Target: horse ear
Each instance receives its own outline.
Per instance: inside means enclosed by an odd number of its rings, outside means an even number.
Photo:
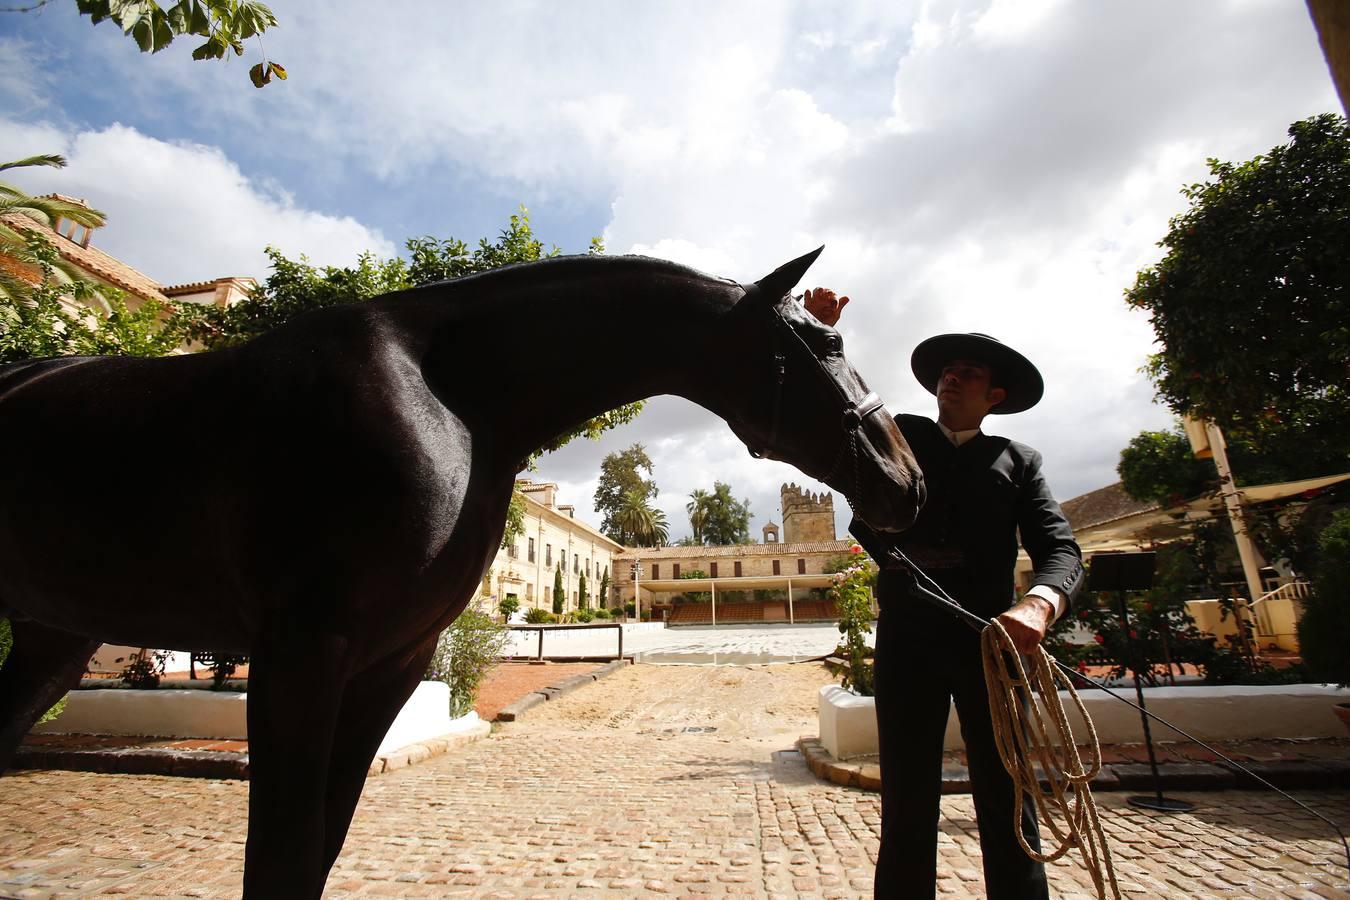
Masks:
[[[775,303],[791,291],[824,249],[823,246],[785,264],[755,283],[766,302]]]

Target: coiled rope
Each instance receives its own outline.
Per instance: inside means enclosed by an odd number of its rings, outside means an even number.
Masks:
[[[1191,734],[1173,723],[1118,694],[1104,683],[1072,670],[1046,653],[1043,648],[1038,648],[1039,654],[1033,667],[1038,673],[1043,667],[1052,670],[1070,692],[1091,732],[1094,757],[1097,761],[1094,771],[1100,767],[1100,751],[1095,730],[1074,688],[1075,679],[1092,686],[1211,753],[1234,770],[1284,798],[1330,827],[1339,838],[1345,855],[1347,871],[1350,871],[1350,842],[1338,823],[1272,783],[1208,743]],[[914,575],[913,588],[930,602],[946,610],[972,627],[982,635],[995,623],[968,610],[950,596],[940,585],[913,563],[897,548],[893,548],[890,554]],[[1045,691],[1044,696],[1054,696],[1055,708],[1062,710],[1056,691]],[[1101,845],[1109,866],[1109,851],[1103,838]],[[1033,796],[1039,795],[1039,785],[1033,780]],[[1110,882],[1119,896],[1112,869]],[[1073,745],[1071,738],[1060,745],[1065,747]],[[1002,640],[1012,643],[1004,630]],[[996,692],[990,689],[991,705]],[[1060,771],[1075,771],[1065,766]],[[1073,821],[1075,816],[1069,815],[1066,820]],[[1023,674],[1023,682],[1030,684]],[[1092,814],[1095,821],[1095,805]]]
[[[1051,863],[1077,847],[1100,900],[1106,900],[1108,887],[1112,898],[1119,900],[1120,895],[1109,848],[1088,783],[1102,770],[1101,750],[1094,725],[1071,680],[1057,670],[1045,650],[1038,646],[1030,658],[1030,672],[1002,624],[995,619],[981,631],[982,658],[996,745],[1003,764],[1014,784],[1013,829],[1026,855],[1041,863]],[[1029,844],[1021,828],[1022,804],[1025,795],[1033,798],[1040,822],[1053,838],[1054,849],[1039,851]],[[1058,692],[1061,685],[1087,725],[1091,762],[1086,769]],[[1038,762],[1049,786],[1048,793],[1042,790],[1034,764]]]

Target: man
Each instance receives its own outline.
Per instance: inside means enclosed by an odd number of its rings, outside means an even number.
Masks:
[[[937,421],[905,414],[895,417],[923,472],[928,498],[913,528],[895,538],[882,538],[855,519],[850,529],[882,567],[877,587],[881,613],[875,657],[875,687],[882,774],[882,833],[875,878],[876,897],[932,897],[935,891],[942,746],[950,702],[955,701],[967,754],[981,844],[988,898],[1048,898],[1044,867],[1024,854],[1014,829],[1014,787],[996,751],[977,631],[915,593],[915,577],[892,550],[897,549],[962,605],[985,618],[998,618],[1022,653],[1033,652],[1056,617],[1067,609],[1083,580],[1081,555],[1070,528],[1042,476],[1040,454],[1023,444],[981,432],[986,415],[1022,412],[1038,403],[1044,389],[1040,374],[1026,358],[989,335],[948,333],[923,341],[913,352],[910,368],[937,400]],[[834,325],[848,299],[824,288],[806,292],[805,306],[824,323]],[[1032,586],[1015,605],[1013,576],[1019,535],[1034,564]],[[1019,815],[1029,846],[1040,848],[1033,800],[1027,797]]]

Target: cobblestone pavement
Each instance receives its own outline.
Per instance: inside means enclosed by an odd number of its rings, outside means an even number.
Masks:
[[[877,795],[821,782],[809,775],[791,745],[799,735],[815,733],[814,697],[825,676],[817,665],[736,668],[635,666],[538,708],[484,741],[369,782],[342,857],[328,882],[327,896],[591,897],[740,895],[825,898],[869,895],[879,816]],[[66,896],[82,892],[153,896],[235,896],[241,881],[246,785],[240,782],[36,771],[0,778],[0,896]],[[1128,807],[1120,793],[1098,796],[1126,896],[1245,897],[1332,897],[1349,891],[1338,845],[1323,826],[1272,794],[1225,792],[1180,795],[1198,805],[1193,813],[1163,817]],[[979,851],[969,796],[944,797],[940,841],[940,889],[952,896],[981,896]],[[1088,877],[1070,860],[1051,867],[1052,890],[1060,897],[1090,896]],[[1350,819],[1350,794],[1300,794],[1341,822]]]

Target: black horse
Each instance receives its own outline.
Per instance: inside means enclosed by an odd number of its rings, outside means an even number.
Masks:
[[[857,514],[877,530],[894,531],[910,525],[923,498],[919,470],[896,426],[842,355],[839,335],[804,312],[788,295],[819,249],[746,286],[652,258],[569,257],[522,265],[309,314],[235,349],[158,359],[61,358],[0,367],[0,614],[12,618],[15,647],[0,675],[0,772],[35,719],[75,683],[100,642],[249,654],[250,803],[243,889],[248,896],[317,897],[340,850],[377,745],[422,675],[438,635],[466,606],[499,544],[519,461],[580,421],[621,404],[665,392],[683,396],[722,416],[755,453],[785,460],[849,496]]]

